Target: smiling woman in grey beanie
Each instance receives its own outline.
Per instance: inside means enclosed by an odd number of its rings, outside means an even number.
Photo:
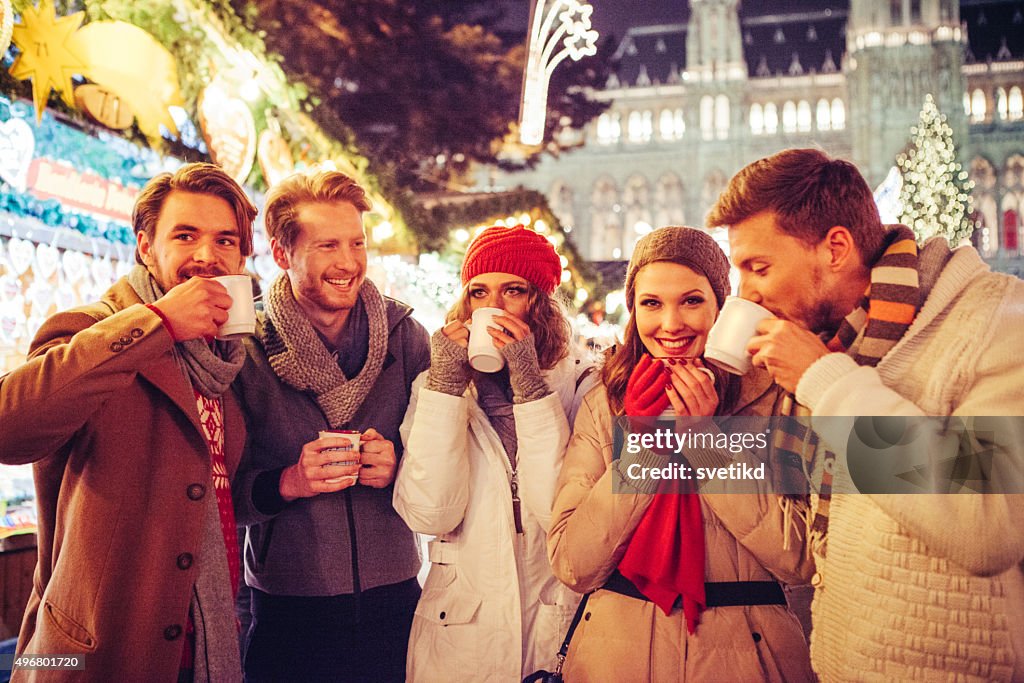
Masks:
[[[806,640],[777,580],[805,584],[814,570],[800,543],[786,543],[787,529],[802,523],[802,508],[778,495],[763,493],[698,493],[693,480],[665,480],[660,477],[675,461],[664,451],[615,452],[615,425],[643,431],[666,409],[683,416],[771,415],[781,394],[764,371],[757,368],[741,378],[711,373],[701,360],[707,335],[729,291],[729,263],[708,232],[694,228],[668,227],[653,231],[638,242],[627,270],[625,287],[630,315],[622,344],[611,352],[602,372],[602,384],[588,395],[580,409],[559,478],[548,538],[548,554],[556,576],[579,593],[590,593],[586,615],[574,633],[564,666],[565,680],[716,680],[813,681]],[[734,460],[713,449],[680,448],[688,467],[716,467]],[[718,429],[705,421],[699,430]]]

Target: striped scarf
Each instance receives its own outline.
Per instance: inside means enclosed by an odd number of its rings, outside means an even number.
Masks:
[[[846,316],[835,336],[825,344],[830,351],[850,353],[858,365],[874,367],[902,337],[915,318],[920,304],[918,249],[913,232],[905,226],[898,225],[891,228],[886,237],[884,252],[872,268],[869,285],[859,306]],[[810,428],[811,410],[797,403],[792,395],[785,395],[779,414],[794,419],[780,420],[772,443],[782,459],[798,458],[809,481],[818,449],[818,438]],[[829,512],[835,456],[833,452],[826,450],[823,455],[821,482],[817,489],[817,504],[808,526],[808,551],[825,556]],[[786,504],[794,504],[793,499],[788,497]]]

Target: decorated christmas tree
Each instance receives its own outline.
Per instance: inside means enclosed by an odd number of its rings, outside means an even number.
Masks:
[[[903,185],[899,196],[902,207],[901,221],[912,229],[920,242],[934,236],[944,236],[953,247],[969,237],[975,225],[971,219],[970,192],[973,185],[957,160],[956,148],[953,139],[953,132],[929,93],[925,100],[918,125],[911,129],[912,137],[907,150],[898,157],[897,164],[903,176]]]

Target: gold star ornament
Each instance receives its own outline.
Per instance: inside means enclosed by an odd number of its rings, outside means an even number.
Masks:
[[[37,120],[41,120],[51,89],[57,91],[69,107],[75,107],[71,75],[82,73],[85,65],[79,54],[72,36],[82,23],[85,12],[79,12],[57,19],[52,0],[41,0],[37,7],[27,6],[22,13],[22,22],[13,26],[13,41],[20,50],[20,54],[9,70],[11,75],[20,80],[31,78]]]

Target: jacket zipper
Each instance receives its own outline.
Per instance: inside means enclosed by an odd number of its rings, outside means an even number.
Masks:
[[[350,540],[353,583],[353,593],[358,595],[361,591],[358,562],[357,540],[356,535],[354,514],[350,490],[345,490],[346,509],[348,521]]]
[[[518,494],[518,475],[516,469],[512,469],[510,482],[510,486],[512,498],[512,508],[516,533],[520,534],[524,533],[521,514],[521,501]]]

